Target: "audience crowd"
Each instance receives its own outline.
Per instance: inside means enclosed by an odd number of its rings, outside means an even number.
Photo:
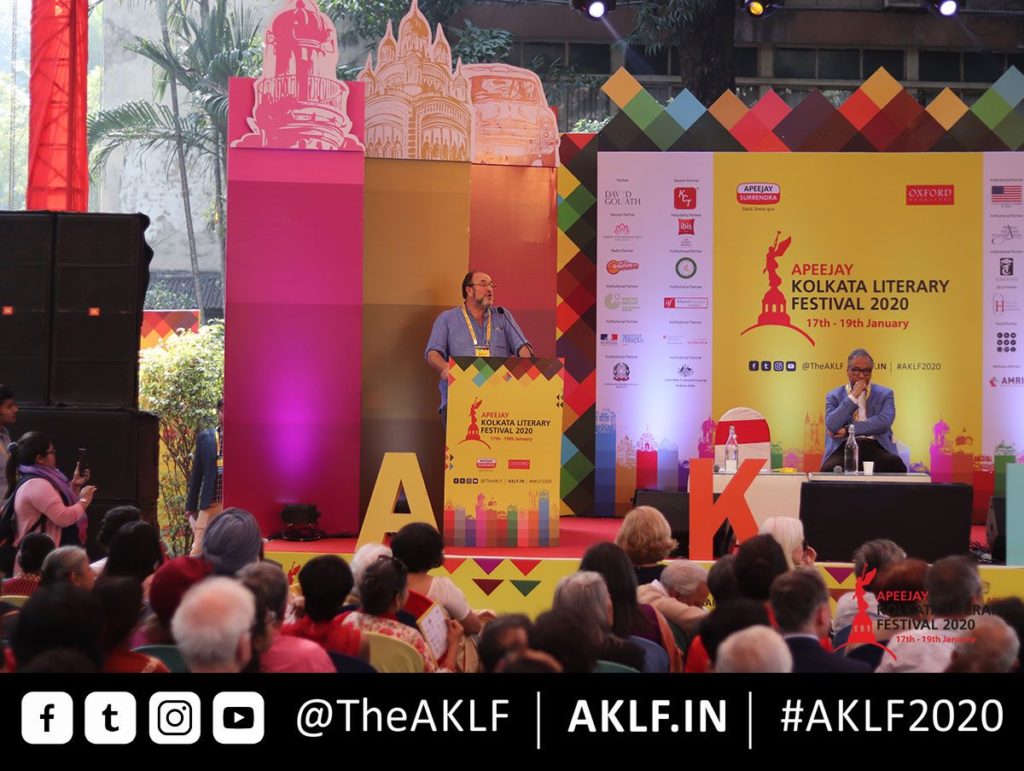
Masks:
[[[168,558],[156,530],[132,507],[117,507],[104,516],[97,539],[107,556],[93,563],[80,545],[58,545],[46,531],[25,533],[17,550],[15,575],[3,581],[0,608],[3,672],[368,672],[372,671],[473,672],[721,672],[770,673],[1017,672],[1024,603],[1019,597],[986,603],[986,589],[970,557],[946,557],[931,565],[908,557],[896,543],[881,539],[862,544],[852,556],[858,587],[833,602],[798,520],[767,519],[759,533],[706,569],[691,560],[669,557],[677,547],[664,517],[652,507],[639,507],[626,515],[615,543],[596,543],[586,550],[577,571],[557,582],[551,607],[532,620],[523,614],[498,615],[472,607],[451,579],[429,572],[443,564],[443,542],[438,532],[426,524],[407,524],[388,545],[364,545],[349,563],[335,555],[321,555],[304,564],[293,587],[279,564],[264,560],[259,527],[250,513],[228,508],[206,529],[200,555]]]

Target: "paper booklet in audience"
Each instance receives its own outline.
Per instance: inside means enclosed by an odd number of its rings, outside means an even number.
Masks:
[[[416,619],[419,630],[434,654],[435,658],[439,660],[443,657],[448,648],[447,629],[447,617],[444,611],[437,603],[434,603]]]

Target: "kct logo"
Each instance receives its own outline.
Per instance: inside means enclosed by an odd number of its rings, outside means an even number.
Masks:
[[[742,183],[737,186],[736,195],[737,202],[741,204],[749,204],[764,205],[780,203],[781,198],[781,186],[773,183]]]
[[[691,218],[678,218],[678,235],[695,235],[695,219]]]
[[[483,470],[494,469],[497,467],[497,463],[496,459],[490,458],[479,458],[476,462],[476,467]]]
[[[508,459],[508,469],[530,469],[531,465],[531,461],[528,459]]]
[[[624,271],[636,270],[640,267],[638,263],[627,260],[611,260],[606,265],[606,269],[609,274],[614,275]]]
[[[905,202],[907,206],[914,205],[953,205],[955,201],[955,185],[907,185]]]
[[[676,187],[674,190],[674,208],[678,210],[691,210],[696,208],[697,202],[697,187]]]

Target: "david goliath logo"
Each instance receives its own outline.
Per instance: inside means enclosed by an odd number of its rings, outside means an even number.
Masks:
[[[620,223],[616,225],[614,231],[615,235],[620,236],[630,235],[630,230],[629,226],[625,223]]]
[[[676,187],[674,190],[674,208],[678,210],[691,210],[696,208],[697,202],[697,187]]]
[[[620,362],[613,367],[613,379],[617,382],[627,382],[630,378],[630,370],[628,365]]]
[[[739,334],[743,335],[758,327],[771,326],[779,326],[788,328],[799,333],[814,346],[815,342],[805,331],[793,325],[787,311],[787,300],[780,288],[782,280],[779,274],[779,264],[778,259],[784,255],[791,243],[792,237],[788,237],[780,243],[779,238],[781,231],[777,231],[774,241],[768,248],[765,258],[765,266],[761,272],[768,274],[769,290],[763,295],[761,309],[757,322]]]

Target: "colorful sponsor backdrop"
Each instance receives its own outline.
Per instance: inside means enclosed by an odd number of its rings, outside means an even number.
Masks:
[[[485,547],[558,546],[561,459],[563,387],[563,365],[556,359],[489,358],[457,357],[450,371],[443,532],[447,545]]]
[[[659,105],[628,73],[619,70],[602,88],[620,110],[598,136],[564,136],[559,175],[559,351],[574,375],[587,376],[583,345],[590,334],[596,353],[595,409],[579,412],[573,430],[595,427],[595,450],[579,445],[596,470],[572,495],[579,500],[594,489],[596,513],[609,513],[609,489],[615,489],[613,509],[620,511],[635,482],[637,461],[612,464],[611,444],[602,440],[613,417],[616,437],[644,432],[647,426],[622,424],[620,398],[627,389],[604,386],[603,358],[615,332],[604,328],[603,293],[614,233],[603,185],[653,157],[659,195],[673,182],[688,153],[715,153],[710,191],[714,198],[714,398],[701,406],[707,412],[695,427],[660,423],[650,434],[659,450],[669,449],[679,435],[697,436],[679,449],[680,458],[711,455],[716,416],[736,405],[760,407],[776,390],[783,398],[762,409],[772,426],[772,464],[814,468],[824,443],[821,415],[825,390],[844,381],[845,357],[851,347],[866,346],[880,362],[874,379],[897,390],[896,437],[912,465],[929,470],[935,479],[974,483],[976,516],[981,514],[992,491],[1002,489],[999,467],[1021,454],[1023,420],[1012,390],[1023,387],[1013,325],[1018,322],[1016,240],[1024,210],[1020,205],[1021,158],[1012,152],[1024,146],[1024,75],[1012,67],[970,108],[947,88],[925,107],[881,69],[837,107],[814,91],[792,108],[771,91],[749,108],[729,91],[707,108],[685,90],[666,106]],[[793,275],[794,264],[850,265],[865,287],[822,283],[843,278],[842,274]],[[631,244],[638,265],[664,254],[662,243]],[[667,479],[665,458],[660,458],[659,486]],[[868,326],[871,314],[894,325]],[[670,402],[653,390],[643,401]],[[637,283],[637,297],[655,288]],[[633,188],[631,197],[644,198],[645,190]],[[697,190],[695,211],[701,209],[702,191]]]
[[[1005,468],[1008,463],[1024,462],[1024,347],[1024,270],[1024,201],[1021,196],[1024,185],[1024,156],[1004,154],[986,154],[984,159],[983,216],[983,341],[982,348],[985,414],[984,419],[984,450],[991,455],[995,473],[995,488],[998,494],[1005,494]]]
[[[692,456],[711,397],[713,271],[711,262],[714,230],[713,155],[696,153],[633,153],[602,156],[598,167],[598,207],[597,402],[595,504],[598,515],[623,514],[636,488],[686,489],[686,461]]]

